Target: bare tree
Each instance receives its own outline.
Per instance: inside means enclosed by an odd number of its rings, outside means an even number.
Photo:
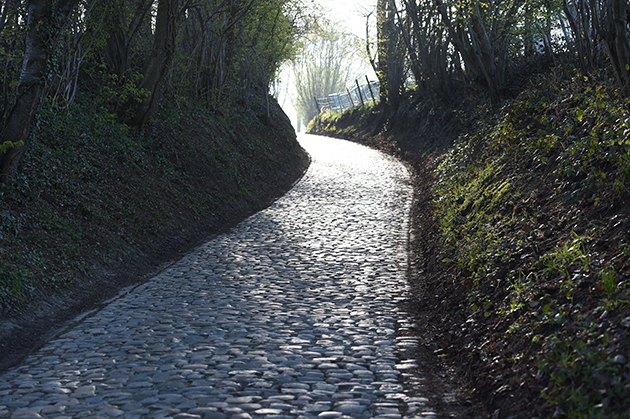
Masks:
[[[177,95],[192,96],[215,109],[226,109],[235,101],[246,105],[255,92],[261,94],[269,101],[268,89],[282,62],[295,56],[296,37],[311,24],[306,2],[291,0],[219,0],[204,0],[194,3],[182,19],[174,72],[170,78],[172,86]]]
[[[101,49],[102,55],[110,70],[120,81],[125,77],[132,58],[132,45],[139,35],[147,35],[150,28],[151,10],[154,4],[154,0],[113,0],[108,2],[100,3],[98,12],[103,16],[107,24],[106,28],[108,32],[106,43]]]
[[[403,0],[404,10],[396,11],[399,23],[397,27],[401,34],[408,52],[411,71],[416,81],[417,87],[426,97],[438,97],[446,101],[452,100],[455,91],[456,79],[462,73],[457,54],[449,40],[439,13],[432,0]],[[401,23],[407,21],[405,25]]]
[[[449,39],[463,60],[465,74],[470,81],[482,80],[492,97],[496,98],[500,97],[500,89],[505,77],[507,66],[509,62],[509,47],[513,39],[511,35],[516,23],[517,13],[523,4],[524,0],[514,0],[510,2],[503,2],[498,0],[482,3],[477,0],[466,0],[462,2],[445,2],[441,0],[434,1],[442,18],[442,22],[448,31]]]
[[[179,14],[179,0],[159,0],[158,4],[153,43],[152,49],[146,62],[142,81],[139,88],[147,94],[139,103],[136,98],[129,98],[124,110],[130,110],[132,114],[129,121],[132,125],[140,127],[145,125],[156,108],[161,94],[163,84],[175,53],[177,31],[176,24]]]
[[[620,87],[625,95],[630,94],[630,38],[628,30],[630,7],[627,0],[563,0],[563,10],[571,30],[570,44],[578,59],[580,69],[585,74],[605,63],[604,57],[607,55]]]
[[[107,16],[102,13],[97,13],[93,17],[93,12],[99,0],[90,0],[85,2],[70,15],[60,43],[61,48],[58,48],[56,60],[59,66],[51,85],[51,100],[58,107],[67,108],[72,104],[78,92],[80,72],[83,64],[90,53],[102,30]]]
[[[355,75],[353,68],[355,61],[359,59],[359,55],[351,35],[336,31],[331,25],[323,27],[319,33],[312,35],[304,40],[304,47],[302,53],[291,63],[297,92],[294,102],[300,123],[306,124],[319,113],[315,99],[321,97],[326,97],[330,94],[342,91],[352,80]]]
[[[612,67],[617,79],[618,83],[626,96],[630,91],[630,43],[628,29],[628,16],[630,9],[627,0],[605,0],[599,10],[595,9],[595,13],[597,20],[597,30],[604,41],[604,45]]]

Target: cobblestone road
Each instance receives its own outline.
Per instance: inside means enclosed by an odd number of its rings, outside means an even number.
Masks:
[[[392,418],[432,416],[424,397],[409,397],[401,383],[415,380],[415,363],[400,356],[416,343],[413,338],[396,335],[396,329],[407,321],[397,311],[396,300],[405,296],[407,221],[411,195],[406,169],[394,160],[352,143],[306,135],[300,140],[314,160],[304,179],[274,205],[244,221],[230,233],[206,243],[147,282],[124,293],[28,358],[23,365],[0,376],[0,417],[30,418],[139,417],[212,418]]]

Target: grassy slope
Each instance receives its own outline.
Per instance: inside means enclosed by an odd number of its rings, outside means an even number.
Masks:
[[[472,401],[481,402],[487,414],[502,418],[561,417],[627,417],[630,410],[630,142],[630,101],[619,96],[613,80],[602,73],[584,77],[562,68],[533,79],[529,88],[499,109],[469,106],[464,109],[436,110],[432,117],[418,104],[416,115],[408,115],[414,100],[408,100],[406,114],[385,117],[375,109],[354,110],[354,115],[329,115],[314,123],[311,131],[349,138],[393,152],[415,164],[416,198],[411,244],[414,253],[411,278],[415,299],[408,306],[424,323],[438,330],[426,342],[432,350],[429,354],[462,377]],[[439,123],[446,123],[444,131],[439,129]]]
[[[0,307],[0,368],[8,365],[66,320],[106,297],[114,295],[123,286],[137,283],[145,275],[212,234],[223,232],[240,220],[267,205],[289,188],[307,167],[308,158],[299,146],[289,121],[277,105],[273,105],[271,122],[266,122],[266,111],[261,104],[250,109],[238,109],[230,116],[211,114],[195,109],[184,110],[164,109],[146,132],[137,132],[115,122],[112,116],[85,97],[68,111],[44,110],[30,150],[24,159],[20,175],[14,184],[0,190]]]

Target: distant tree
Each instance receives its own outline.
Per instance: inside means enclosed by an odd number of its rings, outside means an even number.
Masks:
[[[319,111],[316,102],[316,98],[326,97],[330,94],[342,91],[351,83],[356,75],[356,64],[363,58],[357,48],[358,44],[353,35],[336,30],[333,24],[326,23],[315,33],[305,37],[302,41],[302,50],[293,61],[291,65],[296,87],[294,105],[298,114],[299,123],[305,125],[317,115]]]

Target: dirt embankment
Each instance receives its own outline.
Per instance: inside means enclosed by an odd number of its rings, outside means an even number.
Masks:
[[[183,116],[165,113],[146,133],[130,134],[124,127],[83,120],[85,115],[63,115],[63,121],[45,119],[24,162],[20,178],[11,186],[3,189],[0,207],[0,257],[10,262],[0,274],[6,285],[13,281],[15,293],[7,287],[0,290],[0,301],[4,312],[0,320],[0,371],[14,365],[60,331],[79,314],[97,308],[101,302],[117,295],[123,288],[137,285],[211,236],[225,232],[245,218],[269,205],[288,190],[306,170],[310,159],[297,143],[293,127],[278,105],[273,105],[271,120],[266,118],[266,109],[245,109],[230,121],[227,117],[190,111]]]
[[[500,108],[470,106],[466,109],[431,108],[410,97],[395,115],[376,108],[325,116],[313,126],[313,133],[352,140],[397,156],[413,167],[415,199],[412,211],[409,278],[414,297],[404,304],[404,310],[416,316],[420,343],[418,362],[427,372],[427,391],[435,395],[444,417],[541,418],[607,417],[626,418],[630,412],[630,191],[630,156],[626,141],[630,120],[624,100],[618,96],[613,80],[604,73],[587,78],[560,71],[539,77],[537,82]]]

